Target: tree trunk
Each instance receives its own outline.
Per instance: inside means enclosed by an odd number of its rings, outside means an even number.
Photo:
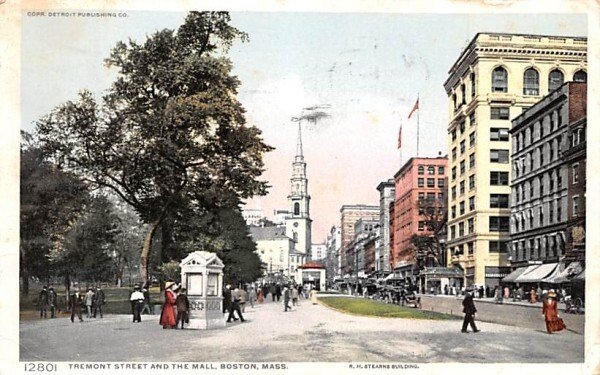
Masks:
[[[29,293],[29,278],[28,273],[25,268],[21,270],[22,284],[22,292],[24,296],[27,296]]]
[[[148,277],[148,261],[154,235],[155,235],[156,230],[160,223],[160,219],[151,224],[150,229],[147,234],[144,240],[140,258],[140,272],[141,282],[144,283],[148,282],[149,278]]]

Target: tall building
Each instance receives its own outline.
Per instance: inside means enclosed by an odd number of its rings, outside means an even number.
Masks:
[[[488,33],[478,33],[464,50],[449,71],[449,76],[444,86],[448,96],[449,109],[448,144],[450,152],[449,167],[451,171],[449,186],[448,206],[450,210],[447,247],[449,263],[462,267],[465,273],[464,283],[493,286],[510,271],[507,251],[510,211],[503,197],[510,195],[510,121],[566,81],[577,80],[586,73],[587,39],[575,37]]]
[[[379,220],[379,206],[359,204],[353,205],[343,205],[340,210],[341,216],[341,239],[340,260],[342,275],[349,274],[352,270],[352,265],[354,265],[354,259],[352,258],[348,259],[346,256],[349,246],[355,239],[355,224],[359,219],[372,220]]]
[[[445,214],[447,157],[436,157],[434,158],[412,158],[407,161],[394,176],[395,186],[395,195],[393,211],[393,227],[391,228],[393,241],[390,262],[391,267],[399,277],[412,277],[414,267],[417,262],[417,249],[413,243],[412,239],[414,235],[427,236],[432,235],[432,231],[428,228],[427,221]]]
[[[374,262],[375,272],[378,277],[389,274],[391,270],[390,263],[390,215],[389,208],[390,204],[394,202],[395,194],[395,184],[393,179],[389,179],[388,181],[382,182],[376,187],[380,194],[379,239],[375,247]]]
[[[327,272],[326,273],[328,281],[332,281],[334,277],[339,277],[341,274],[340,260],[341,238],[341,230],[339,226],[332,226],[327,236],[326,245],[327,246],[326,251],[327,256],[326,267]]]
[[[310,217],[310,197],[308,194],[308,181],[306,175],[306,164],[304,160],[301,133],[301,126],[299,123],[298,132],[297,149],[293,164],[293,170],[291,180],[291,191],[288,200],[290,209],[289,216],[286,220],[286,235],[294,240],[295,244],[295,250],[310,257],[311,243],[311,227],[312,221]]]
[[[349,270],[349,274],[358,276],[359,277],[367,277],[375,270],[366,266],[368,262],[373,263],[374,259],[374,243],[377,239],[379,224],[379,217],[377,217],[373,219],[359,218],[354,225],[354,239],[346,248],[346,259],[352,259]],[[368,249],[372,250],[371,254],[366,253]]]
[[[311,249],[311,259],[309,260],[324,262],[326,257],[326,251],[327,245],[326,243],[323,243],[319,244],[312,244]]]

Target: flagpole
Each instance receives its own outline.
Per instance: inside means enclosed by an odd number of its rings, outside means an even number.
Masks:
[[[419,96],[419,92],[418,95],[417,102],[419,107],[417,110],[417,143],[416,154],[418,158],[419,156],[419,125],[420,109]]]

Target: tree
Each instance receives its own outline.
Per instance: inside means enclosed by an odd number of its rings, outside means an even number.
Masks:
[[[90,199],[83,212],[66,235],[62,246],[54,248],[51,254],[53,261],[59,270],[70,279],[75,278],[80,281],[87,281],[94,282],[110,280],[114,274],[114,267],[112,255],[118,232],[118,218],[110,201],[104,195],[99,195]]]
[[[417,201],[417,208],[421,218],[423,218],[426,231],[423,235],[413,235],[412,241],[416,263],[420,269],[426,266],[438,266],[442,263],[444,248],[443,242],[446,234],[447,218],[447,212],[445,199],[441,198],[424,198]]]
[[[30,134],[22,131],[22,139],[20,155],[20,273],[22,280],[22,291],[26,296],[29,291],[29,277],[36,277],[48,281],[52,271],[49,256],[51,249],[60,242],[70,227],[72,222],[78,215],[81,207],[87,198],[87,194],[84,184],[72,174],[61,171],[54,165],[44,160],[42,153]]]
[[[267,182],[257,180],[263,170],[263,154],[273,149],[261,141],[259,129],[246,125],[243,108],[236,98],[239,80],[231,75],[232,63],[223,55],[236,39],[247,40],[246,34],[229,25],[230,17],[226,12],[191,12],[177,31],[167,29],[154,33],[142,44],[132,41],[117,43],[106,61],[107,65],[118,70],[118,77],[99,104],[88,91],[81,92],[77,101],[63,104],[37,122],[37,132],[46,153],[62,167],[79,175],[92,186],[111,189],[134,208],[148,228],[140,254],[140,271],[142,280],[148,280],[148,258],[156,232],[166,217],[189,205],[202,207],[208,201],[212,207],[224,207],[212,203],[222,196],[238,199],[266,193]]]

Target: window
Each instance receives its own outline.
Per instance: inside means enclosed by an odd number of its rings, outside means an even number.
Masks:
[[[539,195],[539,197],[542,197],[544,193],[544,185],[543,178],[541,175],[538,179]]]
[[[553,91],[562,85],[564,81],[564,77],[563,73],[559,70],[555,69],[550,72],[548,79],[548,83],[549,91]]]
[[[465,171],[465,160],[461,160],[460,165],[460,174],[461,176],[464,175]]]
[[[454,110],[456,111],[458,107],[457,102],[457,98],[456,93],[453,93],[452,97],[453,105]]]
[[[539,95],[539,73],[533,68],[529,68],[524,72],[523,83],[523,95]]]
[[[432,188],[435,187],[435,179],[433,178],[427,178],[427,186],[428,188]]]
[[[465,233],[464,232],[464,222],[462,222],[458,224],[459,230],[459,237],[463,237]]]
[[[572,201],[572,213],[574,217],[575,217],[579,215],[579,196],[575,195],[577,196],[573,196]]]
[[[434,175],[435,173],[435,167],[433,166],[428,166],[428,174],[430,175]]]
[[[453,186],[451,189],[451,191],[452,199],[456,199],[456,186]]]
[[[475,155],[474,153],[469,155],[469,168],[472,169],[474,168],[475,164]]]
[[[539,147],[538,149],[539,161],[539,167],[542,167],[544,163],[544,152],[542,148],[543,147]]]
[[[559,198],[556,200],[557,214],[557,221],[559,221],[559,223],[562,219],[562,211],[561,202],[562,204],[561,198]]]
[[[476,83],[475,74],[473,71],[470,75],[471,89],[471,97],[472,99],[475,97],[476,89]]]
[[[459,187],[460,195],[464,195],[465,191],[465,182],[463,181],[461,181],[459,185]]]
[[[472,234],[474,231],[474,220],[475,219],[471,218],[467,220],[468,226],[468,234]]]
[[[534,214],[532,209],[530,209],[529,212],[529,228],[532,229],[534,225]]]
[[[470,133],[469,138],[469,148],[474,147],[475,143],[475,132],[471,132],[473,133]]]
[[[445,169],[444,166],[439,166],[438,169],[438,174],[443,175],[445,173]]]
[[[578,170],[579,166],[579,163],[576,163],[572,165],[572,174],[573,178],[572,180],[572,184],[578,184],[579,176]]]
[[[490,173],[490,185],[501,186],[508,186],[508,172],[499,172],[493,171],[491,172]]]
[[[457,153],[457,149],[455,146],[452,150],[452,160],[454,161],[456,158]]]
[[[504,216],[500,217],[496,216],[490,216],[489,219],[489,231],[499,231],[508,232],[509,230],[509,218]]]
[[[497,163],[501,163],[505,164],[508,163],[509,151],[507,150],[493,149],[491,150],[490,151],[490,162]]]
[[[444,179],[443,178],[439,178],[438,180],[437,178],[437,187],[439,188],[443,188],[445,185]]]
[[[583,128],[577,128],[579,129],[574,129],[572,133],[572,146],[574,147],[578,145],[585,140],[584,131],[583,133]]]
[[[451,174],[452,178],[452,180],[455,180],[456,176],[457,169],[455,168],[457,167],[453,167],[452,170]]]
[[[562,187],[562,175],[561,177],[560,169],[557,169],[557,189],[561,189]]]
[[[490,207],[493,208],[508,208],[509,206],[509,195],[507,194],[491,194],[490,197]]]
[[[425,228],[425,222],[423,221],[419,221],[418,224],[418,229],[419,231],[423,231]]]
[[[424,188],[424,179],[422,178],[418,178],[418,187],[422,188],[423,186]]]
[[[475,112],[472,112],[469,116],[469,121],[470,127],[474,126],[476,123],[476,117]]]
[[[452,141],[454,142],[457,138],[457,133],[455,128],[454,131],[453,129],[451,133],[452,137]]]
[[[471,211],[475,210],[475,197],[470,197],[469,200],[469,210]]]
[[[467,255],[469,254],[473,255],[474,253],[474,247],[473,242],[469,242],[468,244],[467,242]]]
[[[462,200],[459,204],[459,213],[460,215],[464,215],[465,213],[465,202],[463,201]]]
[[[461,92],[461,104],[464,105],[466,104],[466,89],[465,84],[461,84],[460,88]]]
[[[460,153],[461,155],[464,154],[465,150],[465,140],[462,140],[460,143]]]
[[[507,253],[508,249],[508,241],[489,241],[489,252],[502,253]]]
[[[456,237],[456,227],[454,224],[452,227],[451,225],[450,231],[451,239],[455,239]]]
[[[475,176],[473,175],[472,174],[469,178],[469,190],[473,190],[475,187]]]
[[[529,191],[529,198],[532,199],[533,199],[534,195],[534,185],[533,180],[532,180],[529,185],[530,186]]]
[[[465,132],[465,121],[462,121],[459,126],[459,131],[461,135]]]
[[[506,93],[508,85],[507,84],[508,81],[507,76],[507,72],[503,67],[498,67],[493,70],[492,75],[492,92],[499,92]]]
[[[509,107],[492,107],[490,108],[491,114],[491,119],[506,120],[510,119],[509,118]]]
[[[418,173],[419,175],[423,175],[424,173],[424,166],[420,165],[418,167]]]
[[[573,77],[573,81],[578,82],[587,82],[587,74],[585,71],[581,70],[575,73]]]
[[[490,140],[493,141],[509,141],[509,129],[507,128],[491,128],[490,131]]]
[[[451,217],[454,218],[456,217],[456,207],[454,204],[451,208]]]
[[[540,226],[544,225],[544,218],[543,207],[539,207],[538,212],[539,220],[539,224]]]
[[[296,202],[295,204],[294,202],[294,215],[299,215],[300,213],[300,204]]]
[[[549,202],[549,223],[552,224],[554,220],[554,202],[550,201],[552,202]]]

